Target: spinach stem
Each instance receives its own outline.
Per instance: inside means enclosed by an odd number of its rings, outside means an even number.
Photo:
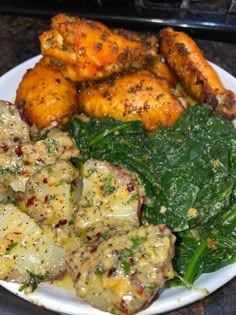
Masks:
[[[198,266],[201,264],[203,254],[208,247],[207,242],[206,240],[203,240],[200,244],[191,258],[189,262],[184,276],[183,279],[188,282],[192,284],[196,277],[197,271]]]
[[[114,133],[114,132],[129,128],[130,123],[125,123],[127,124],[122,124],[114,127],[110,129],[107,129],[103,132],[99,134],[91,140],[90,139],[89,145],[91,145],[91,146],[102,140],[104,138],[110,134]]]

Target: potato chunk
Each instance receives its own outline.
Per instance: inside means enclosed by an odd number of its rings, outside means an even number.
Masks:
[[[85,300],[98,309],[116,314],[132,314],[138,311],[147,305],[158,289],[162,287],[166,280],[174,277],[174,271],[171,263],[174,253],[174,245],[175,237],[165,225],[154,226],[142,226],[123,235],[114,236],[100,243],[96,246],[84,243],[77,247],[77,251],[73,249],[70,254],[67,250],[66,260],[69,272],[73,280],[77,295]]]
[[[55,245],[53,241],[47,237],[34,221],[27,215],[11,204],[0,204],[0,262],[1,266],[0,271],[0,280],[13,281],[21,283],[27,283],[30,278],[30,273],[44,276],[48,276],[52,279],[65,272],[64,251],[63,249]]]

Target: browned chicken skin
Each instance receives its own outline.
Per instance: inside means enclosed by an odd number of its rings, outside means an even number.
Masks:
[[[149,36],[143,37],[125,30],[119,29],[112,30],[108,28],[100,22],[82,19],[75,17],[70,17],[64,14],[60,14],[52,18],[51,29],[45,32],[40,36],[41,48],[42,54],[47,57],[47,62],[63,73],[65,77],[69,78],[74,81],[78,81],[91,80],[109,76],[111,74],[123,71],[131,66],[138,67],[142,64],[147,56],[153,56],[157,55],[157,37],[153,36]]]
[[[177,77],[173,71],[170,68],[161,58],[161,56],[156,56],[158,57],[149,58],[149,61],[145,67],[145,68],[149,70],[155,74],[159,77],[164,79],[168,82],[170,86],[175,87],[177,83]]]
[[[36,125],[39,129],[50,126],[64,125],[70,118],[75,111],[77,106],[77,89],[74,82],[65,79],[61,72],[52,69],[46,65],[43,57],[35,66],[34,68],[27,71],[19,85],[17,90],[15,103],[21,113],[23,118],[30,124]]]
[[[119,120],[124,121],[138,120],[141,121],[147,130],[153,130],[160,125],[166,127],[173,125],[183,110],[183,108],[179,101],[170,93],[167,81],[157,77],[149,71],[143,71],[119,76],[116,78],[107,80],[89,87],[82,90],[79,96],[79,104],[84,112],[90,116],[97,117],[101,117],[110,116]]]
[[[160,52],[169,66],[177,75],[179,79],[189,94],[195,98],[196,100],[208,103],[213,106],[215,112],[220,114],[229,119],[235,118],[236,114],[236,106],[235,95],[229,90],[225,89],[218,76],[195,43],[186,33],[174,31],[172,28],[168,27],[169,28],[162,29],[159,34],[159,46]]]
[[[165,28],[159,32],[159,45],[160,55],[157,48],[157,36],[149,35],[145,37],[122,29],[109,29],[100,22],[71,17],[64,14],[60,14],[52,18],[51,29],[40,36],[41,46],[41,51],[44,56],[36,66],[25,74],[17,91],[16,104],[23,113],[27,121],[34,124],[39,128],[57,124],[62,125],[69,120],[72,114],[80,108],[84,112],[90,116],[101,117],[109,116],[122,121],[140,120],[149,132],[159,126],[169,127],[173,125],[183,111],[181,103],[185,106],[199,101],[211,104],[215,112],[224,116],[228,119],[233,119],[236,115],[236,106],[235,95],[230,91],[224,88],[216,73],[192,39],[184,33],[175,31],[171,28]],[[175,87],[178,81],[183,85],[183,92],[179,91]],[[79,83],[82,88],[79,97],[75,86]],[[190,103],[186,100],[189,95],[193,97],[194,102]]]

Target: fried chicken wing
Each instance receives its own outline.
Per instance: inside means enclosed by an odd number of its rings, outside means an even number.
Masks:
[[[44,59],[42,58],[33,69],[28,70],[21,81],[17,90],[15,102],[24,120],[31,124],[35,124],[39,128],[47,127],[51,125],[55,126],[58,125],[60,126],[65,124],[76,110],[77,104],[77,90],[74,83],[64,78],[61,72],[55,70],[46,65]]]
[[[171,86],[175,87],[177,83],[177,77],[175,74],[166,63],[162,60],[160,56],[157,56],[159,57],[149,58],[149,63],[147,63],[147,69],[151,71],[157,75],[157,76],[166,80],[170,85]]]
[[[114,73],[120,72],[128,68],[133,65],[135,67],[143,63],[144,59],[148,56],[155,56],[157,53],[157,36],[149,36],[143,37],[131,32],[121,29],[111,30],[101,23],[96,21],[82,19],[75,17],[70,17],[64,14],[60,14],[52,18],[51,29],[45,32],[40,36],[41,48],[42,54],[47,57],[47,62],[63,73],[65,77],[69,78],[74,81],[92,80],[108,76]]]
[[[79,104],[84,112],[90,116],[97,117],[102,117],[109,116],[122,121],[126,121],[137,120],[141,121],[147,130],[153,130],[158,126],[168,127],[174,124],[179,116],[182,112],[183,108],[179,101],[172,95],[165,80],[158,78],[149,71],[140,71],[138,72],[119,76],[114,79],[109,79],[105,81],[86,88],[82,90],[79,96]]]
[[[180,81],[189,94],[197,100],[200,101],[205,102],[211,105],[216,113],[220,114],[229,119],[235,118],[236,114],[236,102],[234,93],[226,89],[225,89],[218,76],[195,43],[186,33],[174,31],[172,28],[168,27],[169,28],[162,29],[159,34],[159,46],[160,52],[169,66],[177,75]]]

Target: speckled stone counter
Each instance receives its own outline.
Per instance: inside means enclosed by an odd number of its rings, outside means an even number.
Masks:
[[[38,37],[43,31],[49,28],[50,23],[49,19],[11,16],[7,15],[0,15],[0,76],[20,63],[40,53],[40,49]],[[205,299],[189,306],[167,314],[170,315],[236,315],[236,301],[235,297],[236,287],[236,279],[233,279],[217,291]],[[196,39],[199,46],[209,60],[215,63],[236,77],[236,43],[226,43],[208,40],[204,40]],[[51,315],[57,314],[44,308],[33,305],[19,298],[0,287],[0,315]],[[83,315],[79,313],[78,309],[78,314]]]

